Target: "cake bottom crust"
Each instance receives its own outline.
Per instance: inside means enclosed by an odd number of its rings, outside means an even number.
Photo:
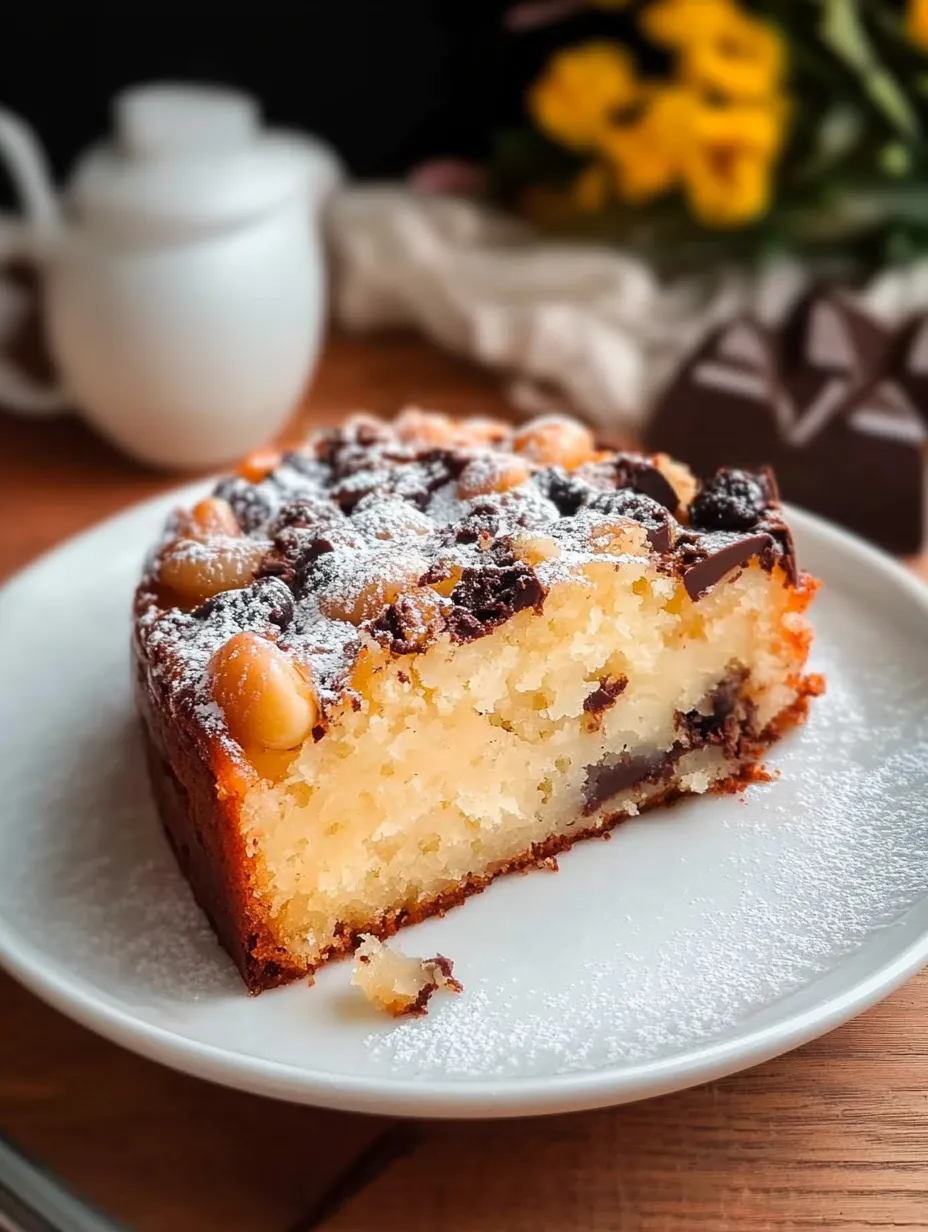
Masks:
[[[614,828],[631,817],[697,793],[677,782],[659,785],[631,810],[603,811],[575,831],[553,835],[518,855],[491,865],[482,873],[468,875],[450,890],[420,899],[413,907],[389,911],[358,924],[339,926],[335,940],[312,965],[275,948],[274,958],[264,957],[256,946],[242,972],[251,993],[255,994],[303,977],[312,982],[314,972],[330,961],[352,953],[364,934],[385,939],[404,927],[447,912],[488,887],[497,877],[514,872],[526,873],[535,868],[557,871],[556,856],[570,849],[578,841],[595,838],[608,840]],[[739,742],[736,754],[725,756],[727,774],[711,783],[707,790],[713,794],[738,794],[752,783],[771,780],[760,760],[772,743],[806,718],[809,699],[824,690],[820,676],[807,676],[800,682],[797,699],[757,736],[747,731]],[[161,795],[161,811],[168,837],[172,838],[167,802]],[[200,902],[212,922],[210,904]],[[641,779],[629,789],[640,788],[648,779]]]

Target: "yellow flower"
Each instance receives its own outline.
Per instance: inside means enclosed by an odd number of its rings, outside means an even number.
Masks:
[[[643,14],[641,24],[648,36],[657,42],[673,48],[685,47],[698,39],[715,37],[736,21],[744,18],[732,0],[660,0]]]
[[[692,139],[687,145],[684,157],[683,176],[685,193],[691,209],[702,222],[713,227],[739,226],[754,220],[764,213],[769,203],[772,185],[772,173],[783,138],[785,105],[776,100],[771,106],[699,107],[693,116]]]
[[[573,149],[584,151],[594,149],[615,111],[635,106],[640,99],[641,89],[630,57],[620,48],[610,43],[592,42],[559,53],[552,60],[544,73],[531,87],[527,100],[529,111],[540,128],[555,140]]]
[[[924,51],[928,51],[928,0],[909,0],[906,16],[906,33],[911,42]]]
[[[602,209],[607,199],[609,186],[607,169],[602,163],[594,163],[580,173],[572,185],[571,192],[572,203],[580,213],[595,213]]]
[[[737,104],[716,106],[710,103],[700,102],[692,108],[689,127],[693,145],[720,145],[733,143],[767,158],[775,157],[784,142],[789,106],[785,99],[778,95],[760,104]]]
[[[601,149],[614,170],[618,195],[627,202],[640,202],[650,199],[668,190],[678,182],[687,138],[692,98],[687,92],[671,87],[651,91],[640,114],[626,123],[615,123],[601,139]]]
[[[722,228],[742,226],[760,217],[766,211],[771,192],[771,171],[769,163],[752,152],[739,150],[735,147],[709,146],[692,153],[687,170],[686,197],[693,212],[707,227]]]
[[[762,98],[777,89],[783,77],[785,60],[783,43],[775,31],[763,22],[745,19],[736,22],[722,32],[695,42],[683,50],[681,65],[683,77],[697,86],[733,99],[748,100]]]
[[[697,87],[725,97],[744,100],[761,98],[777,89],[783,76],[785,56],[783,43],[776,31],[766,23],[748,16],[726,0],[664,0],[645,15],[643,24],[653,39],[679,50],[681,71],[684,80]]]

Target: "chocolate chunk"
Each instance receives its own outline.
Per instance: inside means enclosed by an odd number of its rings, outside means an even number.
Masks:
[[[268,577],[257,580],[244,588],[222,592],[206,600],[193,611],[194,617],[206,621],[213,620],[236,624],[243,628],[259,628],[263,625],[272,625],[281,630],[286,629],[292,621],[294,612],[293,598],[287,586],[276,577]]]
[[[599,493],[592,498],[587,507],[595,512],[612,517],[627,518],[646,527],[648,540],[657,552],[666,553],[672,545],[672,532],[670,515],[664,506],[641,492],[627,488],[611,492]]]
[[[357,417],[345,425],[320,434],[316,444],[316,456],[331,466],[334,478],[338,479],[367,467],[372,453],[376,448],[393,449],[397,443],[393,432],[389,425],[372,418]]]
[[[430,613],[424,621],[422,606],[413,596],[402,596],[395,603],[388,605],[368,627],[371,634],[395,654],[417,653],[426,649],[440,634],[444,627],[444,621],[440,613]]]
[[[675,725],[688,748],[698,748],[710,745],[723,745],[730,757],[735,755],[743,733],[742,724],[736,713],[739,696],[749,672],[741,665],[732,668],[719,684],[708,694],[701,706],[684,713],[678,711],[675,717]]]
[[[318,473],[320,465],[320,459],[313,454],[301,449],[287,450],[282,455],[280,464],[300,473],[314,478]]]
[[[691,539],[681,550],[682,577],[685,589],[692,600],[697,601],[701,598],[730,571],[744,566],[754,557],[759,557],[766,568],[772,566],[776,547],[773,537],[769,533],[742,535],[736,535],[719,531]]]
[[[924,414],[928,405],[928,316],[921,314],[907,321],[902,325],[893,341],[892,358],[885,368],[905,394],[912,405]]]
[[[550,467],[535,473],[532,478],[544,496],[553,503],[563,517],[574,516],[596,490],[589,485],[559,467]]]
[[[627,687],[628,679],[624,675],[616,677],[605,676],[601,678],[598,686],[584,699],[583,710],[587,716],[587,729],[593,731],[598,730],[601,726],[604,713],[612,707]]]
[[[709,530],[741,531],[753,528],[763,516],[768,500],[762,476],[755,475],[742,470],[721,469],[701,487],[690,508],[690,520],[694,525]]]
[[[745,317],[716,334],[687,360],[661,399],[647,433],[647,445],[685,458],[697,473],[710,474],[720,466],[744,468],[773,467],[784,497],[900,553],[914,553],[922,546],[928,491],[928,316],[911,320],[893,334],[861,312],[844,295],[819,288],[801,299],[774,335],[766,334]],[[787,536],[775,534],[782,545]]]
[[[615,460],[616,487],[620,489],[631,489],[648,497],[660,504],[672,514],[676,513],[679,503],[675,490],[658,468],[646,459],[637,455],[629,454],[618,454]]]
[[[260,528],[272,515],[277,504],[270,489],[262,485],[254,485],[239,476],[231,476],[218,483],[214,489],[214,495],[227,501],[244,533],[251,534]]]
[[[541,611],[546,591],[532,568],[521,561],[511,566],[502,568],[495,565],[465,569],[450,597],[454,607],[446,618],[447,625],[456,640],[464,642],[475,640],[506,621],[518,611],[531,607]]]
[[[331,497],[341,508],[343,512],[350,514],[358,503],[366,496],[377,491],[384,492],[388,490],[391,471],[381,468],[351,470],[331,489]]]
[[[636,785],[659,782],[670,774],[677,760],[686,750],[681,743],[675,742],[669,751],[659,750],[645,753],[609,755],[600,762],[587,767],[583,790],[584,804],[583,815],[590,815],[613,796]]]
[[[498,504],[490,500],[482,500],[473,504],[469,514],[449,530],[450,537],[453,542],[464,545],[484,542],[489,543],[498,532],[502,516],[502,509]]]
[[[276,576],[300,594],[307,588],[309,572],[319,557],[335,549],[335,541],[332,536],[318,533],[314,530],[302,530],[295,527],[288,527],[276,533],[271,550],[265,555],[257,572],[258,577]]]
[[[598,687],[589,694],[583,703],[583,710],[588,713],[598,714],[611,707],[628,686],[628,679],[624,675],[613,678],[606,676],[601,678]]]
[[[322,530],[337,524],[346,524],[345,514],[327,497],[307,495],[291,500],[281,508],[271,525],[270,532],[271,536],[286,528]]]

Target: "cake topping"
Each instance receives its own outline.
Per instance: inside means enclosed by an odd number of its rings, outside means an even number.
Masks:
[[[151,666],[173,690],[177,704],[195,706],[200,722],[222,737],[221,710],[253,741],[252,718],[236,711],[228,678],[227,643],[240,647],[230,662],[257,677],[253,661],[262,660],[267,678],[295,685],[300,721],[319,728],[327,707],[340,702],[359,650],[370,638],[397,654],[418,653],[443,633],[462,642],[482,637],[524,609],[542,610],[548,586],[592,561],[656,555],[664,572],[679,572],[693,600],[752,558],[792,569],[792,550],[769,477],[723,471],[705,485],[687,512],[686,499],[694,487],[688,473],[664,460],[628,453],[597,452],[588,429],[562,417],[543,417],[515,431],[492,421],[456,421],[411,410],[392,423],[358,415],[339,428],[314,434],[303,449],[247,461],[244,474],[222,480],[211,497],[172,519],[139,592],[140,630]],[[602,684],[598,700],[604,709],[614,684]],[[278,656],[291,663],[296,676],[277,671]],[[313,703],[300,692],[297,681],[311,682]],[[247,656],[236,636],[248,633]]]
[[[233,538],[224,535],[213,537],[208,543],[193,539],[179,539],[166,548],[160,559],[159,579],[163,586],[174,593],[183,601],[197,603],[220,592],[245,585],[253,579],[267,549],[266,543],[243,537]]]
[[[496,492],[507,491],[524,483],[530,478],[531,468],[526,461],[515,455],[485,452],[468,463],[460,474],[457,485],[459,497],[464,500]]]
[[[595,494],[585,507],[591,511],[615,518],[625,518],[645,526],[649,541],[657,552],[668,552],[672,542],[671,518],[664,505],[638,491],[630,489]]]
[[[460,580],[451,593],[450,598],[454,606],[447,618],[447,624],[453,636],[462,641],[471,641],[503,623],[517,612],[529,607],[541,610],[545,591],[533,568],[520,560],[506,566],[491,565],[464,569]]]
[[[240,476],[236,475],[223,480],[216,487],[216,495],[225,499],[231,508],[242,531],[250,535],[270,519],[275,509],[275,503],[269,493],[262,488],[251,483]]]
[[[769,494],[762,476],[738,470],[722,469],[703,485],[689,508],[691,524],[710,530],[738,531],[752,529],[762,517],[769,500]]]
[[[754,557],[760,557],[763,564],[765,556],[772,557],[775,551],[775,541],[769,533],[741,535],[721,531],[708,534],[695,541],[690,536],[682,541],[679,547],[679,555],[684,586],[691,599],[697,601],[732,570],[745,566]]]
[[[571,517],[589,500],[595,490],[589,483],[559,467],[551,467],[534,472],[534,482],[545,497],[552,502],[562,517]]]
[[[676,492],[670,483],[653,463],[638,455],[624,453],[615,455],[615,486],[620,489],[630,489],[651,498],[675,515],[679,504]]]
[[[231,733],[242,746],[281,750],[297,747],[307,738],[319,719],[319,707],[312,687],[289,656],[272,643],[251,632],[242,632],[228,641],[211,657],[208,669],[212,697],[222,711]]]
[[[568,469],[573,469],[591,458],[596,450],[592,432],[577,421],[560,415],[546,415],[537,418],[515,432],[512,438],[512,448],[535,463],[548,466],[558,465]]]
[[[237,622],[243,625],[256,618],[283,631],[292,622],[294,611],[294,602],[291,590],[276,577],[261,577],[246,588],[226,590],[213,596],[194,609],[192,615],[201,620],[216,620]]]

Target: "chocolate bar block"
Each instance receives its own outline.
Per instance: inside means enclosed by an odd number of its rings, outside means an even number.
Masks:
[[[800,299],[778,330],[768,331],[747,316],[718,330],[687,360],[657,406],[647,433],[648,447],[687,457],[697,473],[710,474],[722,464],[754,468],[768,465],[775,470],[783,497],[839,523],[899,554],[917,553],[923,545],[928,465],[928,319],[919,318],[893,334],[836,292],[819,289]]]

